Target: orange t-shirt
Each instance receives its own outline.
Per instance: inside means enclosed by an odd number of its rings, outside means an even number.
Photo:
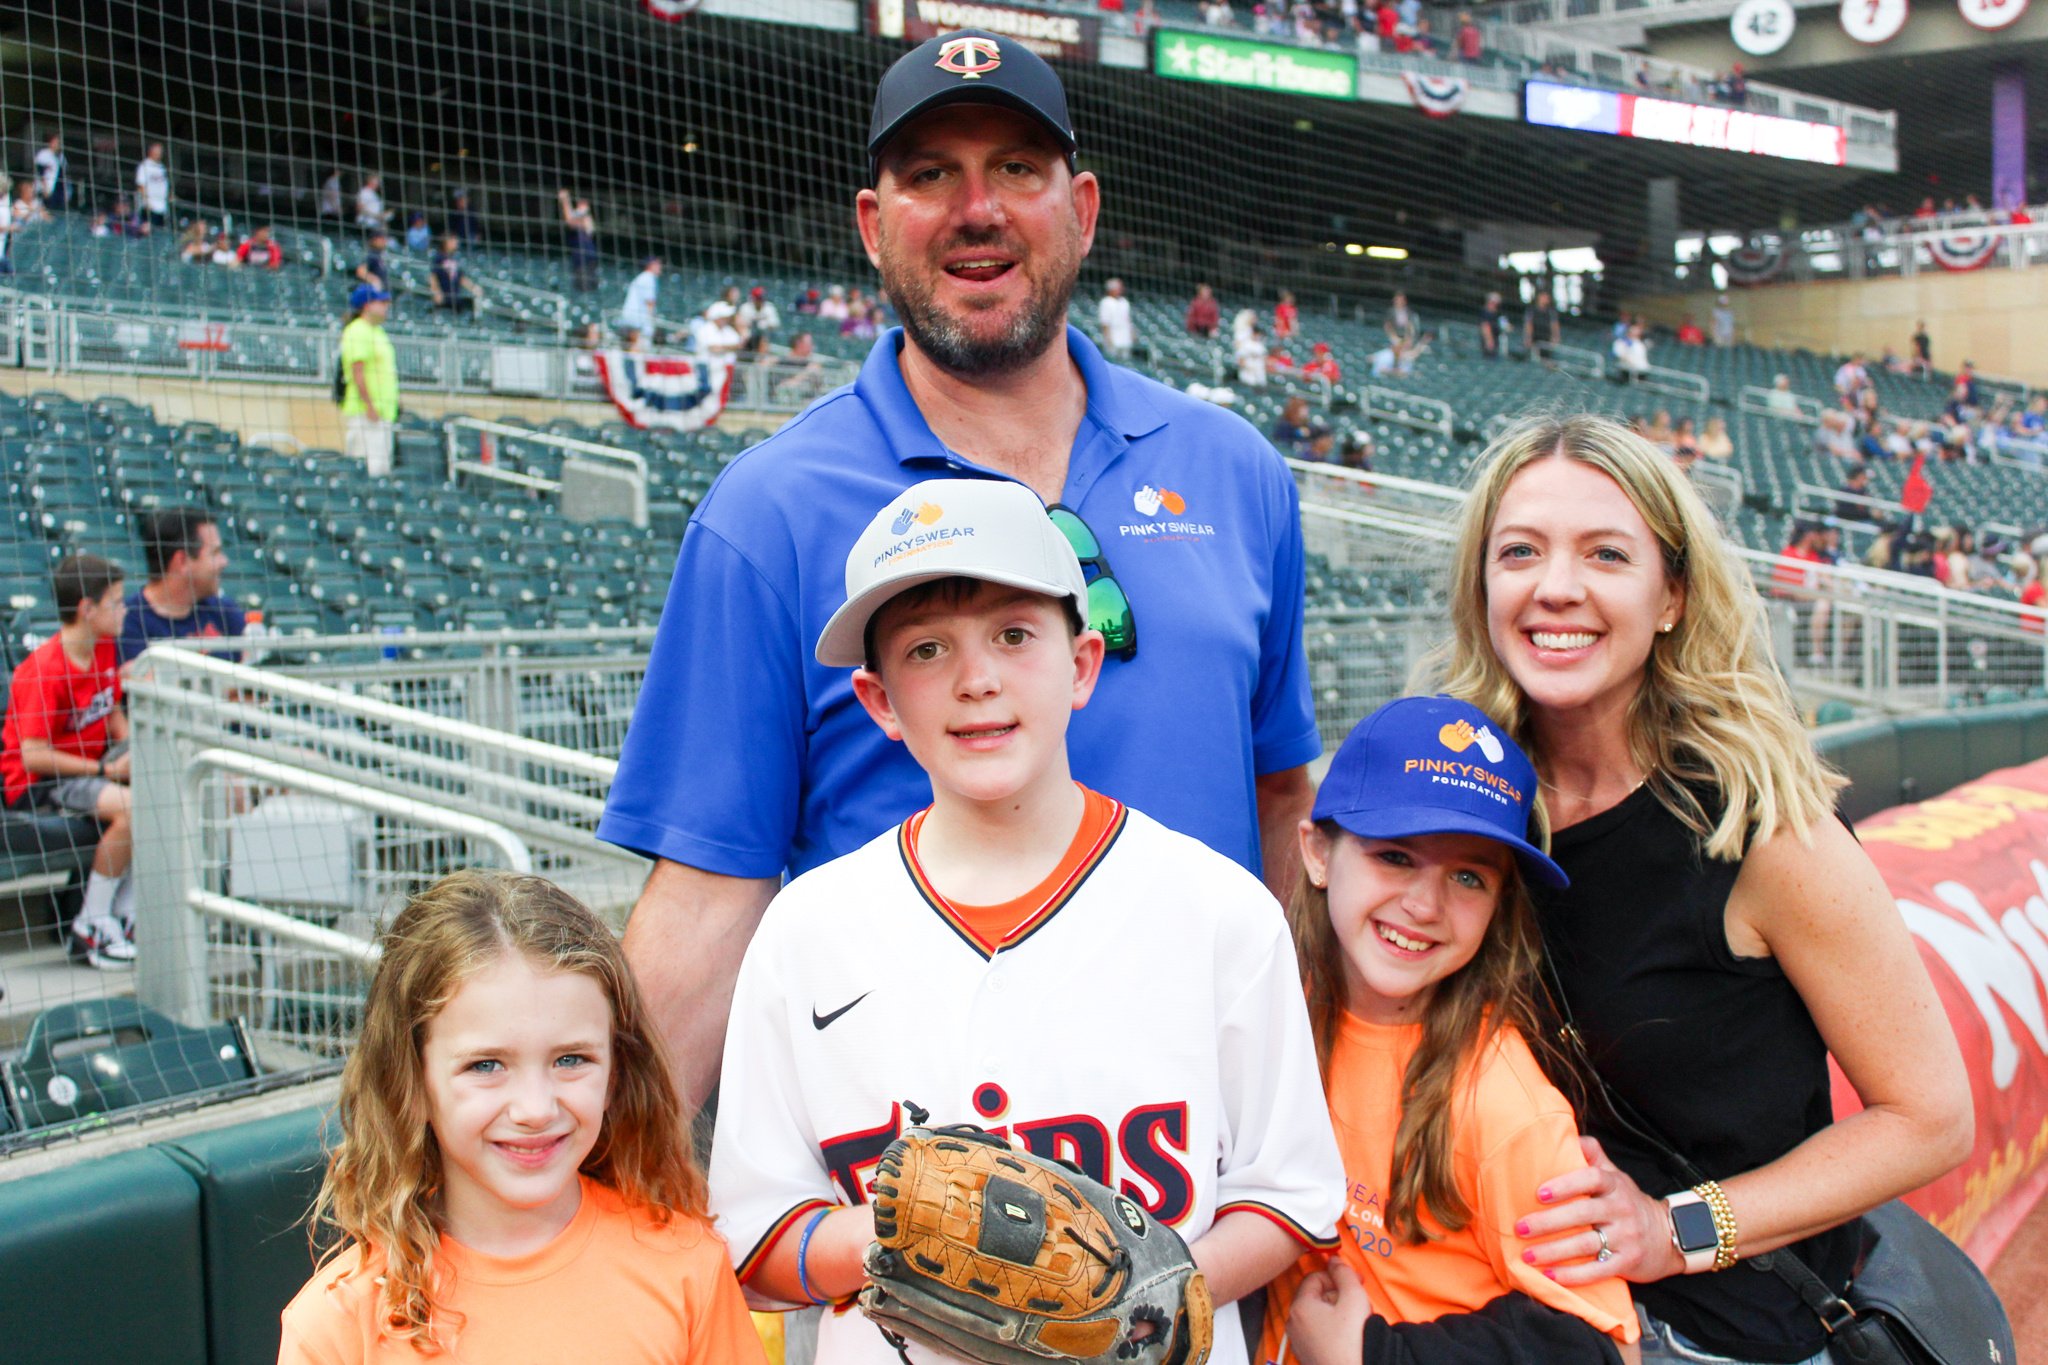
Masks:
[[[1121,803],[1077,783],[1084,797],[1084,811],[1078,827],[1058,865],[1036,887],[1011,900],[991,905],[967,905],[945,900],[945,905],[962,925],[990,954],[1005,946],[1018,929],[1035,920],[1041,912],[1058,899],[1081,870],[1095,861],[1105,840],[1117,824],[1123,809]],[[927,809],[912,816],[908,843],[913,860]],[[937,895],[919,869],[918,880]]]
[[[1463,1230],[1446,1234],[1425,1209],[1422,1221],[1439,1239],[1413,1245],[1393,1239],[1384,1221],[1405,1070],[1421,1038],[1421,1025],[1377,1026],[1345,1014],[1332,1049],[1328,1098],[1349,1188],[1339,1232],[1339,1252],[1367,1289],[1374,1312],[1394,1322],[1427,1322],[1445,1314],[1475,1311],[1504,1293],[1518,1290],[1553,1308],[1579,1316],[1620,1342],[1634,1342],[1640,1334],[1627,1285],[1616,1277],[1581,1288],[1563,1287],[1520,1259],[1525,1242],[1512,1231],[1543,1181],[1585,1164],[1571,1107],[1541,1071],[1519,1031],[1502,1029],[1467,1077],[1451,1129],[1456,1185],[1472,1216]],[[1260,1362],[1277,1365],[1289,1307],[1302,1278],[1321,1263],[1311,1255],[1284,1273],[1270,1288]]]
[[[442,1236],[437,1254],[454,1274],[445,1306],[461,1314],[449,1352],[432,1357],[380,1332],[376,1280],[383,1258],[354,1246],[319,1270],[284,1310],[279,1365],[353,1365],[357,1362],[440,1362],[444,1365],[549,1365],[579,1359],[613,1365],[765,1365],[765,1356],[735,1278],[724,1242],[701,1220],[676,1214],[665,1228],[610,1189],[585,1177],[581,1207],[566,1228],[544,1247],[520,1257],[491,1257]]]

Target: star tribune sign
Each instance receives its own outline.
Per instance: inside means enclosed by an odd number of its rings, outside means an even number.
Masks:
[[[1245,87],[1282,93],[1348,100],[1357,97],[1358,63],[1352,54],[1217,36],[1197,36],[1162,29],[1155,34],[1154,69],[1157,74],[1174,79]]]

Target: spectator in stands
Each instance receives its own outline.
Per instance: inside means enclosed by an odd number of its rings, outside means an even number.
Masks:
[[[597,286],[598,256],[594,215],[588,198],[572,199],[567,188],[560,188],[557,197],[562,223],[568,240],[570,265],[573,287],[580,292],[589,292]]]
[[[1523,325],[1525,353],[1529,358],[1548,364],[1555,347],[1561,344],[1561,324],[1549,290],[1538,290],[1532,304],[1525,312]]]
[[[358,190],[355,202],[355,221],[358,228],[368,231],[381,231],[387,228],[392,212],[387,206],[381,191],[382,186],[381,175],[373,173],[364,178]]]
[[[1734,346],[1736,338],[1736,320],[1727,293],[1717,295],[1716,303],[1711,315],[1712,337],[1714,346],[1724,348]]]
[[[752,286],[746,301],[739,306],[736,319],[739,329],[753,342],[764,345],[772,342],[781,325],[779,311],[763,286]]]
[[[123,624],[122,570],[99,556],[73,553],[59,561],[53,575],[53,597],[61,622],[60,630],[29,654],[13,673],[4,724],[0,726],[0,770],[8,809],[96,818],[102,829],[80,910],[71,929],[71,947],[89,966],[106,971],[133,966],[131,851],[128,732],[115,646]]]
[[[1304,378],[1324,381],[1334,387],[1342,382],[1342,369],[1327,343],[1317,341],[1312,348],[1312,358],[1300,369]]]
[[[1981,411],[1983,404],[1978,380],[1971,360],[1965,359],[1956,375],[1953,393],[1954,403],[1971,415]]]
[[[94,238],[111,238],[114,234],[108,220],[108,216],[104,211],[94,212],[90,221],[89,235]]]
[[[1235,19],[1229,0],[1201,0],[1200,7],[1202,22],[1209,27],[1229,28],[1235,26]]]
[[[1766,401],[1769,408],[1775,413],[1786,415],[1797,415],[1800,409],[1797,395],[1792,391],[1790,377],[1782,372],[1774,376],[1771,389]]]
[[[1097,319],[1105,356],[1118,363],[1129,364],[1135,345],[1135,331],[1130,300],[1125,295],[1123,283],[1118,277],[1105,281],[1103,297],[1098,301]]]
[[[331,169],[329,176],[319,186],[316,212],[318,217],[339,220],[343,217],[343,199],[344,193],[342,171],[338,167]]]
[[[1911,367],[1921,378],[1932,378],[1933,368],[1931,353],[1931,340],[1924,320],[1916,321],[1916,326],[1910,342],[1912,354]]]
[[[1823,412],[1815,429],[1814,440],[1816,453],[1853,462],[1862,460],[1863,456],[1854,436],[1854,419],[1849,413],[1838,410],[1828,410]]]
[[[1292,291],[1282,290],[1274,311],[1273,334],[1276,343],[1283,344],[1295,338],[1299,332],[1299,309]]]
[[[1432,333],[1424,332],[1420,338],[1411,343],[1392,341],[1372,354],[1369,361],[1371,375],[1375,378],[1409,378],[1412,374],[1415,361],[1428,351]]]
[[[1460,12],[1454,42],[1454,51],[1457,61],[1468,64],[1478,64],[1482,59],[1484,47],[1483,35],[1470,12]]]
[[[1673,456],[1688,468],[1702,453],[1694,419],[1687,417],[1678,420],[1672,432],[1670,447]]]
[[[1302,458],[1316,462],[1332,462],[1335,457],[1336,433],[1333,427],[1321,421],[1315,421],[1310,424],[1308,444]]]
[[[1235,340],[1233,352],[1239,385],[1263,389],[1268,383],[1268,348],[1254,313],[1241,329],[1234,329]]]
[[[180,260],[187,264],[205,264],[210,261],[212,226],[204,219],[194,219],[181,233],[176,247]]]
[[[394,347],[383,326],[391,305],[389,292],[365,282],[356,286],[350,297],[351,316],[341,335],[341,363],[346,387],[342,407],[346,427],[345,450],[349,457],[362,460],[369,475],[381,479],[391,471],[393,438],[399,403],[399,388]]]
[[[821,322],[841,323],[847,320],[851,311],[847,298],[846,287],[841,284],[832,284],[828,289],[824,298],[820,300],[815,312]]]
[[[257,227],[239,247],[236,253],[238,264],[273,270],[281,268],[284,262],[284,253],[281,247],[274,239],[272,228],[268,224]]]
[[[1621,381],[1627,382],[1642,378],[1650,370],[1649,343],[1641,323],[1637,322],[1628,325],[1623,335],[1614,341],[1611,348]]]
[[[48,136],[44,147],[37,152],[34,160],[38,195],[47,209],[53,213],[63,211],[71,196],[71,184],[68,172],[68,160],[63,151],[61,134],[53,132]]]
[[[212,243],[209,260],[212,265],[227,269],[239,268],[241,261],[237,247],[230,235],[224,227],[216,233]]]
[[[14,260],[14,244],[17,236],[25,226],[16,221],[12,208],[12,197],[0,196],[0,275],[11,275],[16,274]]]
[[[693,353],[701,360],[731,359],[739,353],[742,340],[734,324],[735,310],[722,299],[709,304],[692,324],[691,332]]]
[[[1870,385],[1871,381],[1864,363],[1864,354],[1860,351],[1855,353],[1839,366],[1833,378],[1834,387],[1844,405],[1853,405],[1861,391]]]
[[[799,290],[793,302],[793,314],[797,316],[818,317],[823,301],[822,292],[814,287],[807,287]]]
[[[1346,432],[1334,458],[1333,462],[1346,467],[1366,472],[1372,472],[1372,462],[1376,452],[1375,440],[1369,432],[1355,429]]]
[[[1206,339],[1215,339],[1221,325],[1220,306],[1209,283],[1199,283],[1194,297],[1186,311],[1184,322],[1187,332],[1193,336]]]
[[[409,217],[404,240],[406,249],[411,252],[424,252],[430,249],[433,243],[432,233],[426,215],[421,211],[415,210]]]
[[[1414,345],[1420,331],[1418,319],[1408,303],[1407,297],[1404,292],[1396,292],[1383,319],[1383,332],[1391,346],[1398,351]]]
[[[353,273],[359,284],[369,286],[389,296],[391,292],[389,267],[387,257],[389,246],[389,236],[382,228],[369,232],[366,254]]]
[[[1728,431],[1726,418],[1718,416],[1708,417],[1698,443],[1701,455],[1707,459],[1723,461],[1733,458],[1734,446]]]
[[[28,226],[50,222],[50,215],[44,208],[37,197],[36,182],[33,178],[23,178],[14,182],[14,202],[10,205],[13,221],[19,226]]]
[[[1307,400],[1298,394],[1287,399],[1271,433],[1273,444],[1284,456],[1305,457],[1311,436],[1310,410]]]
[[[1867,462],[1851,466],[1843,478],[1839,491],[1849,496],[1836,500],[1834,512],[1837,518],[1844,521],[1869,522],[1875,519],[1877,511],[1861,500],[1870,497],[1870,470]]]
[[[1693,347],[1704,347],[1707,341],[1706,334],[1698,325],[1693,315],[1688,313],[1683,315],[1682,322],[1676,333],[1676,340],[1679,345]]]
[[[642,269],[629,284],[621,310],[620,317],[622,327],[633,329],[650,338],[655,334],[658,294],[665,263],[659,255],[650,255],[643,260]]]
[[[428,280],[435,308],[457,314],[473,314],[482,307],[483,290],[468,274],[459,256],[461,241],[453,231],[443,233],[439,251],[432,260]]]
[[[1498,359],[1502,357],[1504,340],[1501,293],[1488,292],[1479,315],[1479,339],[1481,356],[1488,359]]]
[[[467,190],[457,189],[452,196],[452,204],[444,231],[455,236],[464,249],[474,248],[484,239],[478,217],[471,208],[470,196]]]
[[[804,330],[792,339],[787,355],[777,362],[773,391],[778,401],[789,402],[807,401],[823,390],[824,368],[816,354],[813,334]]]
[[[135,210],[128,196],[123,195],[116,198],[114,210],[107,222],[110,234],[127,239],[140,239],[150,235],[152,225]]]
[[[220,592],[223,573],[228,561],[217,525],[209,512],[196,506],[157,509],[142,518],[143,549],[150,578],[144,585],[128,595],[124,621],[119,635],[118,660],[125,668],[153,642],[164,639],[241,637],[247,622],[242,607]]]
[[[153,227],[164,227],[169,221],[170,188],[163,143],[153,142],[148,145],[144,159],[137,165],[133,180],[138,207]]]
[[[1774,595],[1812,603],[1807,621],[1808,661],[1813,667],[1824,667],[1827,663],[1827,628],[1831,604],[1827,596],[1819,595],[1823,580],[1817,568],[1829,562],[1825,551],[1826,529],[1817,522],[1801,521],[1794,524],[1791,541],[1780,551],[1780,559],[1796,562],[1773,569]]]

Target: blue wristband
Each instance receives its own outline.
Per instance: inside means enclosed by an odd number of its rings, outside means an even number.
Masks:
[[[834,1209],[828,1207],[818,1211],[810,1218],[801,1235],[797,1253],[797,1272],[801,1290],[812,1305],[820,1306],[830,1303],[829,1299],[819,1297],[809,1284],[807,1276],[806,1259],[808,1246],[816,1229]]]

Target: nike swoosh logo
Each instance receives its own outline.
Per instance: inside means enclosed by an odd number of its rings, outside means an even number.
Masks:
[[[812,1013],[814,1028],[821,1031],[866,999],[871,992],[866,992],[845,1005],[827,1014],[819,1015],[814,1006]]]

